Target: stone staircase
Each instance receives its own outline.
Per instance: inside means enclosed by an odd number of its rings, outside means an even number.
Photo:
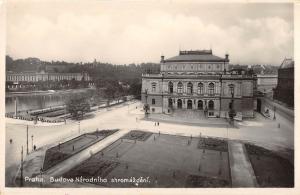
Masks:
[[[178,118],[194,120],[204,120],[206,119],[203,111],[201,110],[193,110],[187,109],[184,109],[180,110],[175,110],[172,114],[173,117]]]

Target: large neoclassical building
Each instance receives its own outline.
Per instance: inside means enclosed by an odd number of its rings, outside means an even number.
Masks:
[[[192,51],[180,51],[178,56],[172,57],[165,60],[163,55],[161,58],[160,74],[142,74],[142,101],[149,109],[149,113],[163,113],[168,114],[176,112],[178,110],[193,110],[198,112],[202,112],[209,117],[228,117],[228,112],[233,103],[233,108],[239,117],[254,117],[254,103],[255,101],[253,93],[256,86],[256,77],[242,70],[228,70],[229,59],[227,53],[224,58],[213,55],[212,50],[196,50]]]

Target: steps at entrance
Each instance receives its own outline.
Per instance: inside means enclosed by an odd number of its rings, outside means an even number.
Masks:
[[[203,110],[193,110],[187,109],[184,109],[180,110],[175,110],[172,115],[173,117],[187,119],[205,119],[205,116]]]

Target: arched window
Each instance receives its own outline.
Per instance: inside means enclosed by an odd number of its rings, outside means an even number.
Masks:
[[[156,83],[152,83],[151,86],[152,84],[152,92],[156,92]]]
[[[180,109],[182,108],[182,101],[183,100],[179,99],[177,101],[177,108]]]
[[[192,94],[193,92],[193,85],[190,81],[187,85],[187,92],[188,94]]]
[[[183,93],[183,85],[180,81],[177,85],[177,93]]]
[[[169,93],[173,93],[173,83],[171,82],[169,82],[168,86],[169,90],[168,88],[169,92]]]
[[[204,101],[200,100],[198,102],[198,109],[201,110],[203,109],[203,102]]]
[[[208,103],[208,108],[209,110],[213,110],[214,108],[214,101],[210,100]]]
[[[214,93],[215,88],[214,90],[215,87],[213,83],[209,83],[208,89],[209,91],[209,95],[213,95]]]
[[[203,94],[204,89],[203,84],[204,83],[198,83],[198,94]]]
[[[229,93],[231,96],[234,95],[234,86],[235,85],[231,84],[229,86]]]

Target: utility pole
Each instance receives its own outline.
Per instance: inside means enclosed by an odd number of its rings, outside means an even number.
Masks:
[[[27,156],[29,154],[28,141],[28,124],[27,127]]]
[[[21,179],[20,184],[22,188],[23,186],[23,147],[22,145],[21,156]]]

